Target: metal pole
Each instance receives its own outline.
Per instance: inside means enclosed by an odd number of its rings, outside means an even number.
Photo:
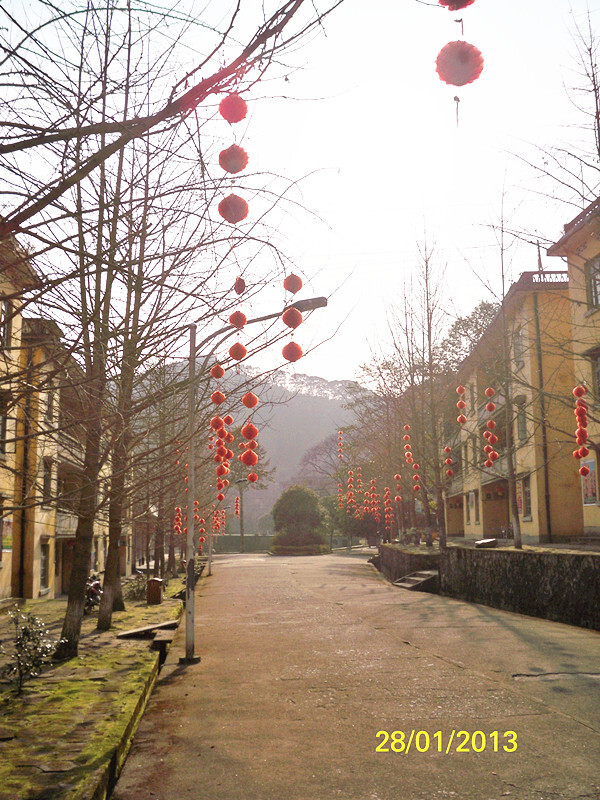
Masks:
[[[239,481],[240,485],[239,489],[240,493],[240,547],[241,553],[244,553],[244,512],[243,508],[244,488],[244,483]]]
[[[194,433],[195,427],[195,381],[196,325],[190,324],[190,340],[188,402],[188,478],[187,489],[188,493],[187,512],[187,529],[186,552],[187,561],[186,572],[186,655],[184,661],[188,663],[193,663],[198,660],[194,655],[195,643],[195,633],[194,629],[195,617],[194,610],[195,591],[194,513],[195,471]]]

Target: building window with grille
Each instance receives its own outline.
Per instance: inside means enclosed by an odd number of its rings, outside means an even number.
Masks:
[[[474,503],[474,516],[475,524],[479,524],[480,522],[479,496],[479,490],[475,490],[473,493]]]
[[[45,417],[47,421],[51,423],[53,419],[54,401],[54,393],[52,387],[48,387],[46,398],[45,413]]]
[[[53,463],[51,458],[44,458],[42,462],[42,501],[44,505],[49,505],[52,500],[52,474],[53,470],[52,467]]]
[[[587,274],[588,302],[590,306],[596,307],[600,307],[600,257],[588,262],[586,270]]]
[[[513,351],[515,364],[518,369],[524,367],[524,353],[523,332],[521,327],[514,332],[513,339]]]
[[[523,441],[527,439],[527,422],[524,403],[517,403],[516,410],[517,435],[519,440]]]
[[[10,345],[12,329],[12,305],[11,301],[5,298],[0,298],[0,347],[3,349],[8,349]]]
[[[531,497],[531,493],[530,476],[525,476],[522,481],[523,503],[523,515],[524,519],[528,518],[531,519],[532,515]]]
[[[50,551],[50,544],[46,541],[42,541],[40,548],[40,587],[41,591],[49,589],[49,573]]]
[[[471,520],[470,507],[470,502],[472,494],[470,493],[465,495],[465,520],[466,524],[470,524]]]

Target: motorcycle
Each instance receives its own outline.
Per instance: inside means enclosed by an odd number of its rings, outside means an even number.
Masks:
[[[91,614],[97,605],[99,607],[101,598],[103,594],[100,581],[97,575],[91,574],[87,581],[85,589],[84,614]]]

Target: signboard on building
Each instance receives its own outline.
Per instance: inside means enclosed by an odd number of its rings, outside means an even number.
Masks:
[[[586,466],[589,470],[589,474],[581,477],[582,485],[583,501],[584,505],[596,505],[598,496],[597,487],[597,483],[596,462],[594,457],[589,459],[583,459],[581,462],[581,466]]]

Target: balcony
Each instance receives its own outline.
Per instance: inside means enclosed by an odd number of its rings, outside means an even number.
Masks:
[[[481,470],[481,486],[486,485],[494,482],[498,480],[503,480],[507,478],[508,472],[508,462],[506,454],[501,454],[499,458],[494,462],[494,466],[488,469],[483,466]]]
[[[76,514],[72,512],[64,510],[56,510],[55,531],[56,539],[70,539],[75,538],[78,518]]]

